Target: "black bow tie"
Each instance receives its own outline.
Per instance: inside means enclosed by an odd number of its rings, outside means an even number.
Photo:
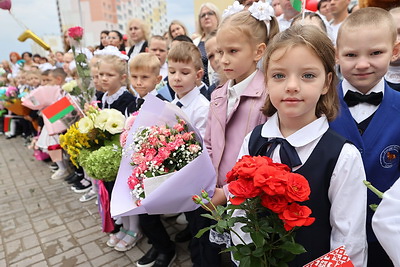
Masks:
[[[367,95],[364,95],[360,93],[348,90],[344,98],[344,100],[348,106],[348,107],[352,107],[355,106],[360,103],[368,103],[376,106],[380,104],[382,100],[383,96],[382,92],[377,93],[373,92]]]
[[[274,151],[278,144],[280,144],[281,145],[279,153],[280,153],[281,163],[288,165],[291,169],[294,167],[301,165],[302,163],[294,147],[286,140],[282,138],[273,138],[266,143],[271,145],[270,146],[266,153],[266,156],[270,157],[273,151]]]

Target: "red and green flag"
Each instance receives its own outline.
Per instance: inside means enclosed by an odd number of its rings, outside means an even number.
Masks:
[[[42,112],[48,119],[51,123],[53,123],[62,118],[66,115],[68,114],[75,109],[74,107],[67,97],[64,97],[59,100],[53,104],[42,110]]]
[[[290,0],[291,4],[295,10],[296,10],[300,12],[302,11],[302,5],[303,5],[301,0]]]

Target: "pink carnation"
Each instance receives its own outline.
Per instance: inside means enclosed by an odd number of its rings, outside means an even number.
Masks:
[[[180,132],[183,131],[184,131],[184,127],[180,124],[177,124],[173,126],[174,129]]]
[[[80,41],[82,39],[84,30],[83,29],[82,27],[76,26],[77,27],[72,27],[68,29],[68,36],[72,38],[77,41]]]
[[[183,140],[188,141],[192,139],[193,135],[192,136],[193,132],[187,132],[182,135]]]
[[[132,175],[129,177],[127,182],[130,189],[133,190],[136,185],[140,183],[140,181],[133,175]]]
[[[201,148],[200,146],[195,144],[191,144],[188,148],[189,151],[193,153],[197,153],[199,152]]]
[[[127,131],[129,131],[134,123],[137,116],[134,116],[132,115],[128,117],[125,123],[125,125],[124,129]]]
[[[126,143],[127,139],[128,133],[127,131],[123,131],[120,136],[120,141],[121,147],[124,147]]]

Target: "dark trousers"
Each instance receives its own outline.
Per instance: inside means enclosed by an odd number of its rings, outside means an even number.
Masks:
[[[148,238],[150,242],[153,246],[158,252],[167,254],[175,250],[175,245],[170,239],[170,237],[161,221],[160,215],[156,215],[140,214],[139,217],[139,221],[142,231]]]
[[[393,262],[392,262],[387,254],[378,241],[374,242],[369,242],[368,245],[368,267],[380,267],[378,266],[393,267]]]
[[[192,262],[194,267],[217,267],[221,266],[221,255],[219,254],[221,251],[221,246],[210,242],[209,237],[209,231],[206,232],[199,238],[194,237],[198,232],[200,230],[211,225],[216,223],[216,221],[203,217],[200,215],[208,213],[206,210],[200,207],[198,209],[190,212],[186,212],[185,214],[188,222],[188,226],[193,237],[190,242],[189,246],[191,257]]]

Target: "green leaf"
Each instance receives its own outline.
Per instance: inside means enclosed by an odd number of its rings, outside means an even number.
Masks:
[[[223,253],[228,252],[232,252],[233,253],[238,252],[238,248],[236,246],[232,246],[223,250],[222,251]]]
[[[195,236],[196,238],[200,238],[203,234],[211,229],[212,229],[216,227],[216,225],[212,225],[212,226],[207,227],[200,230],[198,232]]]
[[[300,244],[291,242],[285,242],[285,243],[279,246],[279,247],[292,253],[297,255],[298,254],[305,253],[306,251],[304,247]]]
[[[250,267],[251,265],[251,263],[250,256],[244,256],[246,257],[242,257],[240,260],[240,262],[239,267]]]
[[[76,57],[76,59],[75,57],[76,62],[81,63],[86,63],[86,55],[82,53],[79,53]]]
[[[218,213],[221,217],[225,212],[226,208],[222,206],[218,205],[216,208],[217,215]]]
[[[252,232],[252,229],[246,225],[245,224],[242,228],[241,226],[241,230],[246,233],[248,233]]]
[[[258,247],[257,249],[253,251],[252,255],[255,257],[259,258],[263,257],[264,253],[265,252],[263,247]]]
[[[216,220],[215,216],[214,218],[213,215],[207,213],[205,214],[201,214],[202,217],[208,218],[214,220]]]
[[[250,232],[251,239],[252,237],[253,242],[257,248],[262,247],[265,243],[264,235],[259,232],[252,232],[251,234]]]
[[[224,229],[227,229],[227,222],[223,220],[219,220],[221,221],[218,221],[217,225],[219,226],[217,227],[220,227]]]
[[[246,256],[251,255],[251,249],[247,246],[243,246],[239,248],[239,251],[241,254]]]

